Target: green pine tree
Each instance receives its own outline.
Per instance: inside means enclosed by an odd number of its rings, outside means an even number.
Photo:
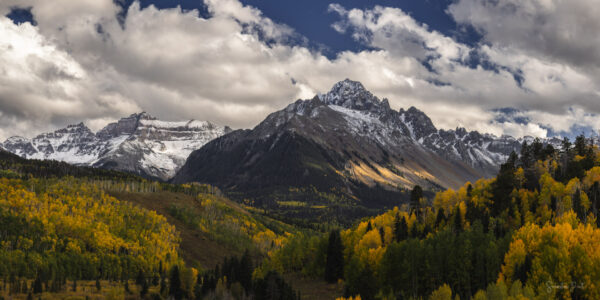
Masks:
[[[344,266],[343,253],[343,247],[341,238],[339,230],[333,230],[329,236],[329,241],[327,251],[325,270],[325,280],[330,283],[335,283],[338,279],[343,278],[343,271]]]
[[[33,285],[33,293],[35,294],[39,294],[43,292],[42,283],[39,273],[38,271],[38,275],[37,275]]]
[[[183,297],[183,293],[184,295],[181,285],[181,280],[179,266],[175,265],[171,270],[171,272],[169,280],[169,295],[173,296],[175,300],[181,300]]]

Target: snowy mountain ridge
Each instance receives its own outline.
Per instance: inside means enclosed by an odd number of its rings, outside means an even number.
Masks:
[[[452,130],[437,129],[427,115],[415,107],[397,110],[391,109],[387,99],[380,100],[370,92],[359,82],[346,79],[335,84],[327,94],[320,94],[309,100],[299,100],[288,105],[285,109],[274,112],[252,130],[240,132],[226,140],[237,143],[269,141],[268,151],[275,149],[288,133],[299,134],[338,156],[336,170],[350,174],[368,184],[375,182],[403,186],[436,182],[432,185],[455,186],[476,178],[494,176],[501,165],[512,151],[519,152],[523,142],[532,143],[533,137],[516,138],[508,136],[499,137],[459,128]],[[28,139],[23,137],[10,137],[0,147],[26,158],[59,160],[78,165],[87,165],[131,172],[144,176],[166,180],[172,178],[184,164],[189,155],[209,142],[230,132],[229,127],[220,127],[209,122],[192,120],[180,122],[163,121],[144,112],[130,115],[106,126],[95,133],[81,123]],[[560,139],[552,138],[541,141],[560,148]],[[244,163],[251,165],[258,156]]]
[[[206,121],[193,120],[178,122],[163,121],[143,112],[130,115],[106,126],[95,133],[82,123],[71,125],[53,132],[41,134],[31,139],[17,136],[8,138],[4,143],[0,143],[1,147],[24,158],[54,160],[64,161],[73,164],[100,167],[130,172],[144,176],[166,180],[172,177],[183,164],[191,152],[201,147],[208,142],[231,131],[230,127],[221,127]]]
[[[401,109],[397,112],[392,110],[387,99],[380,100],[364,88],[361,83],[347,79],[335,84],[329,93],[318,95],[318,99],[334,110],[344,114],[349,126],[358,134],[375,138],[378,142],[385,146],[397,145],[400,140],[404,142],[409,141],[437,154],[447,159],[465,162],[486,176],[493,176],[500,164],[504,163],[512,151],[518,152],[524,142],[531,144],[535,138],[530,136],[515,138],[507,135],[498,137],[488,133],[482,134],[476,131],[468,131],[464,128],[458,128],[451,130],[437,129],[426,114],[413,106],[407,110]],[[562,140],[556,137],[540,139],[543,144],[550,144],[556,148],[560,148]],[[403,133],[401,137],[392,135],[395,130]],[[291,105],[301,105],[299,102]]]
[[[370,136],[374,138],[385,147],[408,142],[422,147],[450,160],[461,161],[471,166],[486,176],[493,176],[500,164],[504,162],[512,151],[519,151],[523,140],[507,136],[497,137],[490,134],[482,134],[476,131],[469,132],[463,128],[452,130],[437,129],[427,115],[415,107],[411,107],[407,110],[401,109],[397,111],[392,110],[387,99],[380,100],[365,89],[361,83],[347,79],[334,85],[331,91],[317,97],[330,108],[344,114],[350,127],[354,127],[353,131],[365,136]],[[401,134],[394,136],[393,131]],[[368,121],[373,119],[378,122]]]

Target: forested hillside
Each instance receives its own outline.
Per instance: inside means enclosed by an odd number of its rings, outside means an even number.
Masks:
[[[461,189],[439,192],[431,202],[422,198],[418,187],[413,190],[411,203],[373,218],[366,219],[350,229],[338,230],[319,236],[296,235],[262,265],[261,271],[297,272],[334,283],[340,281],[347,297],[398,299],[432,297],[436,299],[450,299],[455,296],[465,299],[490,299],[523,298],[596,299],[600,297],[600,255],[597,250],[600,242],[598,207],[600,192],[600,158],[597,146],[587,144],[580,136],[573,145],[566,139],[561,150],[556,150],[537,141],[525,146],[519,155],[513,154],[502,166],[497,178],[465,184]]]
[[[0,214],[2,233],[2,242],[0,272],[2,276],[18,276],[29,277],[42,276],[46,280],[57,280],[69,278],[88,279],[104,278],[117,280],[124,276],[129,279],[141,272],[149,275],[158,271],[160,264],[167,268],[179,261],[176,250],[179,242],[179,238],[174,227],[168,224],[164,218],[151,211],[144,210],[118,200],[105,194],[97,187],[72,178],[62,180],[50,181],[7,179],[0,179]]]
[[[0,258],[0,297],[30,297],[55,298],[93,296],[101,299],[152,298],[199,299],[231,295],[269,299],[264,295],[281,292],[283,299],[295,299],[299,296],[280,275],[272,272],[264,276],[252,276],[254,268],[265,255],[279,248],[288,237],[297,231],[294,227],[249,210],[223,197],[219,190],[207,185],[194,184],[176,185],[158,182],[119,172],[70,165],[52,161],[26,160],[5,152],[0,152],[0,233],[1,237]],[[231,278],[232,273],[247,274],[241,290],[239,279]]]

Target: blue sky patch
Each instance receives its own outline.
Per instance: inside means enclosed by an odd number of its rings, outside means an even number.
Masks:
[[[38,25],[31,11],[31,7],[25,8],[15,7],[13,8],[12,8],[10,13],[5,16],[11,19],[14,23],[18,25],[27,22],[31,23],[34,26]]]

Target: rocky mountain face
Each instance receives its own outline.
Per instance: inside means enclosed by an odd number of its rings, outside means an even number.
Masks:
[[[1,147],[24,158],[35,159],[49,159],[63,161],[73,164],[93,166],[130,172],[147,177],[165,180],[171,178],[184,163],[189,154],[194,150],[198,149],[208,142],[231,131],[228,127],[220,127],[209,122],[199,121],[171,122],[161,121],[146,113],[138,113],[121,119],[117,122],[109,124],[95,134],[82,123],[68,126],[50,133],[41,134],[32,139],[21,137],[12,137],[0,144]]]
[[[521,141],[510,137],[496,137],[492,135],[469,132],[461,128],[454,130],[438,130],[423,112],[413,107],[398,111],[391,109],[387,99],[381,100],[365,89],[360,82],[345,80],[334,85],[329,93],[315,96],[312,100],[298,100],[280,111],[274,112],[252,130],[238,130],[210,142],[199,150],[193,152],[172,181],[179,183],[193,181],[205,182],[240,191],[279,186],[284,187],[312,186],[320,190],[336,190],[355,195],[360,188],[373,187],[396,191],[413,187],[418,184],[429,190],[459,186],[470,180],[493,176],[512,150],[519,152]]]

